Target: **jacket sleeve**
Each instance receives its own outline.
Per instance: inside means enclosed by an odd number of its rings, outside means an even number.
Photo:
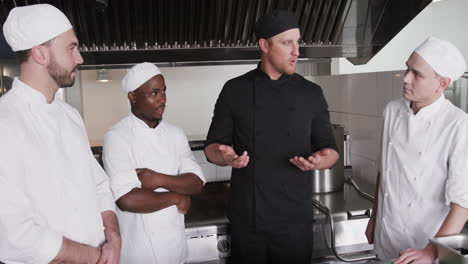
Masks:
[[[338,153],[338,148],[333,134],[332,127],[330,121],[330,115],[328,109],[328,105],[321,89],[318,85],[315,101],[316,99],[319,106],[319,110],[313,120],[312,125],[311,132],[312,130],[311,137],[312,149],[314,153],[324,148],[330,148],[336,150]]]
[[[216,143],[227,145],[233,145],[233,131],[234,123],[231,110],[229,104],[229,96],[228,92],[230,83],[228,81],[223,88],[216,102],[211,124],[208,132],[207,139],[205,143],[205,147],[211,144]]]
[[[454,136],[454,140],[452,140],[451,149],[448,162],[448,177],[445,190],[445,196],[446,204],[455,203],[465,208],[468,208],[468,132],[468,118],[464,118],[462,124],[458,127],[457,132]]]
[[[120,136],[116,133],[111,131],[106,134],[104,138],[103,151],[103,161],[105,169],[109,176],[111,188],[114,195],[114,200],[117,200],[121,197],[129,192],[134,188],[141,188],[141,184],[136,173],[136,168],[130,153],[131,146]]]
[[[180,165],[178,173],[180,174],[187,173],[193,173],[199,177],[203,182],[204,185],[206,182],[203,172],[200,166],[197,162],[192,152],[188,143],[187,138],[181,129],[179,139],[177,143],[178,148],[178,152],[180,156]]]
[[[21,183],[23,177],[24,169],[21,158],[21,152],[22,145],[19,141],[17,136],[8,136],[8,127],[0,127],[0,146],[2,146],[0,153],[0,261],[6,262],[8,261],[24,263],[49,263],[58,253],[61,247],[62,241],[62,235],[57,231],[52,229],[34,206],[34,203],[23,190]]]
[[[91,156],[92,170],[93,168],[96,187],[97,199],[100,210],[102,212],[110,210],[115,212],[116,208],[115,209],[115,204],[111,190],[109,178],[97,161],[93,156]]]

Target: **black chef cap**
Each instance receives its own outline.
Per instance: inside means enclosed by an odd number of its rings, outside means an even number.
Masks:
[[[268,39],[276,35],[288,30],[295,28],[299,28],[296,16],[292,12],[284,10],[274,10],[273,12],[266,14],[261,18],[257,22],[255,26],[255,34],[259,40],[261,38]]]

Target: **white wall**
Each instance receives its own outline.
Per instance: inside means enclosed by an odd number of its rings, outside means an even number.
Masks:
[[[256,67],[255,63],[250,65],[207,66],[187,67],[160,67],[165,78],[167,89],[167,106],[164,119],[182,128],[189,137],[195,139],[204,138],[210,125],[215,102],[225,82],[230,79],[245,73]],[[82,89],[83,118],[86,126],[91,145],[102,145],[102,137],[110,127],[129,114],[129,102],[119,84],[126,73],[126,69],[110,70],[113,81],[108,83],[100,83],[96,81],[96,70],[81,71],[80,78]]]
[[[161,69],[166,81],[167,91],[167,106],[164,118],[174,124],[183,128],[186,134],[194,136],[201,135],[205,136],[208,131],[212,116],[215,103],[224,84],[228,80],[241,75],[255,68],[257,64],[249,65],[236,65],[214,66],[180,67],[173,68],[166,67]]]
[[[440,2],[433,2],[428,6],[419,14],[380,51],[365,65],[354,65],[344,58],[337,58],[332,60],[332,74],[343,74],[371,72],[402,70],[406,69],[405,63],[411,52],[429,36],[433,36],[450,41],[460,49],[467,59],[468,57],[468,16],[466,10],[468,10],[468,0],[445,0]]]
[[[102,146],[103,136],[110,127],[124,117],[128,115],[129,109],[129,105],[125,95],[120,86],[120,81],[123,77],[126,71],[124,70],[114,70],[110,73],[113,80],[112,82],[102,83],[96,81],[96,70],[86,70],[80,71],[80,75],[82,103],[82,109],[83,118],[91,146]]]

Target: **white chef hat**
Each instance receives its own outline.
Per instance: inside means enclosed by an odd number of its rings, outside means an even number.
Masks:
[[[153,77],[161,73],[158,67],[151,63],[146,62],[137,64],[130,68],[126,75],[124,77],[122,81],[122,87],[125,93],[127,93],[135,90],[145,83],[147,81]]]
[[[72,28],[70,21],[68,19],[60,10],[53,6],[48,4],[38,4],[26,6],[16,7],[11,10],[3,26],[3,32],[6,40],[14,52],[15,51],[28,50],[34,46],[39,45],[48,41]]]
[[[451,82],[455,81],[462,76],[465,71],[467,70],[467,66],[464,58],[461,52],[452,44],[450,42],[433,37],[429,37],[418,47],[414,51],[422,57],[432,68],[439,76],[446,77],[450,78]]]

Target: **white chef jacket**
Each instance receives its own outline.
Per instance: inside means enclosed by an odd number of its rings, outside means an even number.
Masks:
[[[7,263],[49,263],[59,252],[62,242],[62,237],[93,246],[99,246],[105,241],[101,212],[108,210],[115,210],[115,204],[113,200],[108,177],[92,155],[83,122],[77,111],[56,97],[51,104],[47,104],[45,96],[19,80],[15,77],[11,90],[0,98],[0,261]]]
[[[382,141],[381,164],[381,182],[378,200],[378,207],[375,237],[375,249],[380,259],[390,259],[398,257],[400,251],[409,248],[423,248],[428,244],[428,239],[433,238],[440,228],[449,211],[449,203],[455,203],[468,209],[468,115],[442,96],[430,105],[423,108],[415,115],[410,107],[410,102],[402,98],[389,103],[384,112],[384,121]]]
[[[119,122],[107,132],[104,138],[103,159],[105,168],[109,175],[115,200],[126,194],[134,188],[141,188],[141,184],[134,169],[141,168],[147,168],[160,173],[171,175],[178,175],[191,172],[197,175],[204,183],[205,181],[201,168],[197,163],[192,153],[185,135],[181,129],[174,126],[165,121],[161,121],[154,129],[149,126],[130,112],[130,115]],[[187,255],[187,246],[185,232],[184,215],[180,213],[175,205],[154,212],[145,214],[127,212],[116,209],[121,229],[122,244],[121,259],[121,264],[144,263],[175,264],[184,263]],[[167,191],[166,189],[158,188],[158,192]]]

